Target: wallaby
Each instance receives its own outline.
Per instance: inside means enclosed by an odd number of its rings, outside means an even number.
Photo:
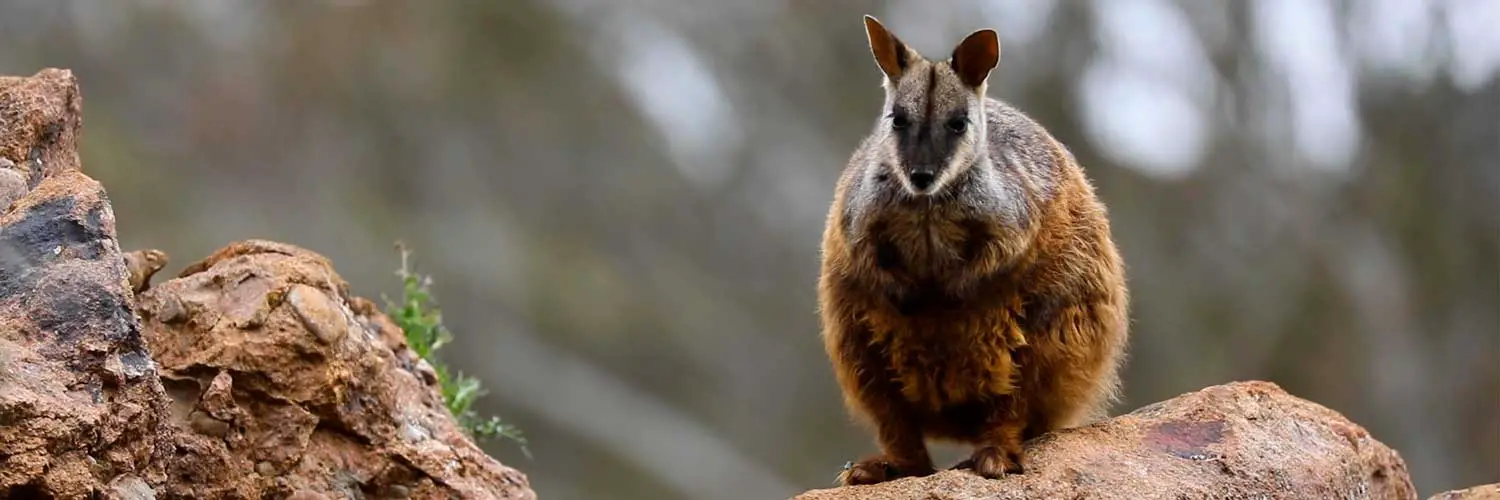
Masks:
[[[841,173],[823,236],[818,296],[822,338],[849,411],[872,424],[883,453],[855,462],[839,475],[841,484],[865,484],[935,472],[926,439],[974,444],[972,457],[957,464],[989,479],[1024,471],[1023,443],[1036,436],[1101,417],[1116,398],[1128,327],[1128,295],[1122,262],[1112,238],[1106,210],[1071,153],[1036,122],[1010,105],[986,96],[987,79],[1001,56],[997,33],[984,28],[967,36],[944,62],[927,60],[870,17],[864,17],[869,46],[883,75],[884,103],[874,129],[861,143]]]

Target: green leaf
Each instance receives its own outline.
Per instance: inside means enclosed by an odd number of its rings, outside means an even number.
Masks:
[[[412,272],[409,266],[409,252],[403,244],[397,243],[402,265],[396,273],[402,280],[402,293],[399,302],[394,302],[387,297],[383,297],[388,315],[403,331],[409,347],[431,366],[437,375],[440,391],[446,407],[466,434],[477,440],[500,438],[508,439],[518,444],[525,455],[531,457],[525,437],[520,429],[494,416],[482,418],[471,409],[474,402],[486,393],[478,379],[453,372],[435,357],[436,351],[453,340],[453,334],[443,325],[441,311],[431,291],[431,278]]]

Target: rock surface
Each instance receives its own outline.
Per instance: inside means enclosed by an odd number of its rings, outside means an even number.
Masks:
[[[178,278],[150,287],[150,277],[165,264],[166,254],[151,250],[122,255],[116,240],[115,220],[103,188],[80,171],[76,149],[82,121],[78,85],[69,71],[49,69],[29,78],[0,77],[0,500],[41,498],[168,499],[408,498],[535,499],[524,475],[489,458],[460,432],[441,402],[431,369],[404,345],[404,334],[369,301],[353,297],[325,258],[290,245],[253,241],[234,244],[191,266]]]
[[[1440,493],[1429,498],[1429,500],[1500,500],[1500,483],[1492,483],[1459,490],[1454,490]]]
[[[135,318],[127,274],[115,236],[115,219],[102,186],[80,172],[75,148],[81,125],[81,100],[73,75],[65,70],[45,70],[31,78],[0,78],[0,168],[5,178],[25,180],[23,184],[0,183],[9,202],[0,208],[0,498],[83,498],[106,487],[113,477],[132,477],[168,455],[170,449],[162,439],[167,401]]]
[[[172,419],[185,430],[181,449],[191,458],[178,473],[192,479],[169,485],[167,493],[202,498],[234,494],[245,497],[284,497],[300,491],[319,492],[334,498],[356,498],[374,493],[416,498],[535,498],[524,475],[491,459],[462,434],[448,414],[425,365],[405,346],[403,333],[370,302],[350,296],[346,284],[323,256],[291,245],[262,241],[237,242],[186,268],[180,277],[157,284],[137,297],[144,328],[173,403]]]
[[[796,500],[1003,499],[1062,498],[1120,499],[1171,498],[1245,498],[1290,499],[1331,498],[1416,499],[1416,493],[1400,455],[1334,411],[1291,395],[1269,382],[1242,382],[1206,388],[1092,425],[1047,435],[1027,444],[1030,469],[1024,474],[1000,480],[985,480],[967,471],[950,470],[922,478],[906,478],[880,484],[816,490],[797,496]]]

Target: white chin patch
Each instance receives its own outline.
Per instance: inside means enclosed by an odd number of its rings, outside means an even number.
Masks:
[[[983,130],[975,130],[971,127],[969,132],[955,150],[947,165],[941,171],[938,177],[933,183],[928,192],[934,193],[942,189],[945,185],[964,170],[967,166],[973,162],[976,155],[976,149],[975,138],[982,134]]]
[[[937,177],[927,191],[927,194],[936,193],[945,187],[961,170],[972,158],[968,155],[956,154],[950,160],[948,164],[940,171]]]
[[[897,178],[898,181],[904,190],[910,195],[919,195],[923,193],[917,189],[911,182],[909,175],[903,172],[895,172],[890,174]]]

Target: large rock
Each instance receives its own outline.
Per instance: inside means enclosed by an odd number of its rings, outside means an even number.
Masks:
[[[1311,499],[1315,498],[1416,499],[1416,494],[1404,463],[1396,452],[1373,438],[1365,430],[1332,410],[1292,396],[1269,382],[1244,382],[1206,388],[1089,426],[1049,434],[1027,444],[1029,472],[999,480],[985,480],[967,471],[946,471],[923,478],[907,478],[875,485],[817,490],[795,497],[799,500],[993,499],[1078,498],[1104,499],[1209,498]]]
[[[162,437],[166,400],[134,315],[126,272],[115,236],[115,219],[102,186],[79,171],[76,144],[81,127],[81,99],[74,77],[66,70],[45,70],[30,78],[0,78],[0,303],[0,498],[81,498],[105,489],[112,479],[130,480],[171,449]]]
[[[429,368],[406,347],[403,334],[368,301],[349,296],[348,287],[324,257],[291,245],[261,241],[234,243],[184,270],[180,277],[155,285],[139,296],[139,310],[163,380],[173,400],[172,419],[184,430],[179,451],[189,457],[177,472],[184,480],[168,484],[165,492],[195,498],[227,496],[278,498],[300,491],[320,492],[343,499],[378,493],[415,498],[535,498],[524,475],[491,459],[462,434],[445,409]]]
[[[235,243],[147,292],[149,278],[164,264],[165,254],[151,250],[122,256],[116,240],[115,220],[103,188],[80,171],[76,150],[82,122],[78,84],[67,70],[45,70],[30,78],[0,78],[0,499],[210,499],[457,498],[474,499],[535,499],[524,475],[489,458],[459,431],[438,395],[432,371],[405,346],[403,333],[367,301],[352,296],[325,258],[293,246],[264,242]]]

